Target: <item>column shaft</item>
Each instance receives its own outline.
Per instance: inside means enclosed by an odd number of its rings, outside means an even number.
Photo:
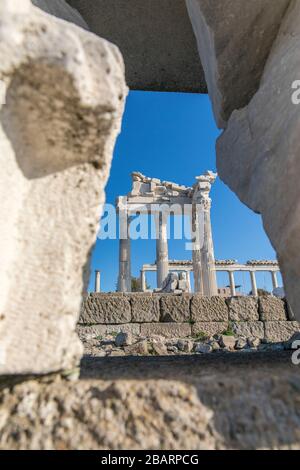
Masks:
[[[230,288],[231,292],[231,296],[236,296],[236,292],[235,279],[233,270],[228,272],[229,276]]]
[[[204,295],[210,296],[214,296],[218,294],[216,273],[215,268],[215,263],[212,233],[210,213],[210,208],[204,210],[203,218],[204,228],[204,236],[203,245],[201,251],[202,268],[203,286]]]
[[[192,256],[193,263],[194,281],[194,289],[195,293],[199,293],[199,294],[203,295],[203,289],[202,270],[201,261],[200,232],[199,215],[198,210],[198,206],[195,202],[192,205],[192,214],[191,218],[192,232],[192,241],[193,245]]]
[[[126,221],[127,229],[123,226],[120,230],[121,236],[125,237],[127,232],[127,238],[120,238],[119,247],[119,267],[118,290],[120,292],[131,292],[131,251],[130,247],[129,226],[129,220],[128,217]],[[120,220],[120,224],[125,224],[123,216]]]
[[[101,291],[101,275],[100,271],[96,270],[95,273],[95,291],[96,293],[100,293]]]
[[[273,288],[274,289],[278,288],[278,284],[277,273],[274,271],[272,271],[271,274],[272,278],[272,282]]]
[[[252,290],[252,295],[257,297],[258,296],[258,292],[256,278],[255,271],[250,271],[251,282]]]
[[[143,270],[141,270],[140,275],[141,288],[142,292],[145,292],[146,290],[146,278],[145,271]]]
[[[167,232],[167,220],[163,213],[160,212],[158,218],[157,234],[156,245],[156,254],[157,276],[157,287],[161,288],[169,273],[168,245]]]

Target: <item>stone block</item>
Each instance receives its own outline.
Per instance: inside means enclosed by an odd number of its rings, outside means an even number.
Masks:
[[[225,127],[225,123],[233,111],[247,105],[259,86],[264,67],[277,34],[282,20],[291,0],[253,0],[249,1],[241,0],[222,0],[218,1],[206,0],[186,0],[187,6],[198,44],[198,48],[204,70],[209,92],[212,100],[215,117],[220,127]]]
[[[33,6],[29,0],[0,0],[0,144],[2,161],[0,190],[1,208],[0,240],[1,256],[0,285],[1,289],[0,352],[0,374],[42,374],[73,367],[79,363],[82,347],[75,330],[79,315],[82,296],[88,285],[90,256],[96,237],[114,145],[119,132],[127,89],[124,76],[124,65],[121,55],[115,46],[75,25],[52,16]]]
[[[277,254],[283,279],[286,296],[295,315],[296,319],[300,320],[300,291],[299,287],[300,271],[299,255],[300,251],[300,203],[299,180],[300,169],[299,108],[298,104],[300,67],[299,57],[300,39],[300,2],[292,1],[282,21],[266,63],[257,92],[245,107],[234,111],[231,115],[224,132],[219,138],[217,144],[217,166],[220,177],[237,195],[247,206],[262,216],[263,225]],[[241,2],[249,4],[253,2]]]
[[[77,324],[76,331],[79,337],[83,341],[87,341],[99,337],[105,338],[107,336],[113,334],[122,333],[120,332],[132,334],[134,336],[140,336],[141,324],[127,323],[127,324],[105,325],[100,324],[94,325],[85,325]]]
[[[295,321],[266,321],[265,324],[265,337],[268,341],[273,342],[283,342],[289,340],[293,334],[300,331],[300,323]]]
[[[254,297],[247,296],[240,296],[238,297],[232,297],[227,299],[227,303],[229,310],[229,320],[234,321],[259,321],[258,304],[258,298]]]
[[[159,297],[154,295],[148,294],[135,294],[130,296],[130,299],[132,311],[132,321],[137,323],[152,322],[159,322],[160,318],[160,310]]]
[[[191,325],[187,323],[145,323],[141,325],[141,336],[147,336],[151,337],[153,335],[157,335],[168,338],[179,337],[186,337],[191,336]]]
[[[264,296],[259,298],[259,305],[260,321],[283,321],[287,320],[287,315],[284,300],[271,296]]]
[[[216,334],[221,334],[228,329],[228,322],[196,322],[196,323],[192,325],[192,336],[196,336],[203,333],[205,336],[210,337],[214,336]]]
[[[191,301],[191,320],[195,322],[221,322],[228,321],[228,308],[226,304],[225,298],[219,297],[206,297],[199,295],[194,295]]]
[[[165,322],[176,322],[181,323],[190,321],[190,303],[191,295],[183,295],[179,296],[173,295],[165,295],[161,297],[160,303],[161,313],[160,321]]]
[[[260,339],[263,339],[265,334],[264,327],[264,323],[260,321],[255,321],[257,322],[251,321],[253,322],[232,322],[231,327],[236,336],[242,336],[248,338],[248,337],[252,337]]]
[[[119,324],[131,322],[131,308],[129,299],[125,296],[115,296],[111,294],[91,293],[86,299],[83,305],[79,320],[79,324]]]

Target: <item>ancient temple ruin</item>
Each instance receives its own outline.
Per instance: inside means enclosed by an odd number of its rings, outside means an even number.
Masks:
[[[217,289],[214,254],[210,213],[211,206],[210,191],[217,175],[208,170],[204,175],[196,177],[196,182],[192,187],[188,187],[169,182],[147,177],[137,172],[132,173],[132,191],[126,196],[120,196],[116,203],[119,216],[120,228],[120,257],[118,287],[119,292],[131,292],[131,275],[130,242],[129,231],[131,215],[137,213],[154,215],[156,219],[156,255],[157,277],[157,287],[162,288],[169,273],[169,264],[167,230],[167,223],[169,215],[188,215],[191,221],[192,239],[192,251],[195,291],[204,295],[212,296],[217,294]]]
[[[257,272],[266,272],[270,273],[273,291],[279,287],[277,274],[281,272],[277,261],[265,260],[251,260],[244,263],[239,263],[235,260],[215,260],[215,272],[227,272],[228,274],[230,292],[227,295],[227,291],[225,292],[226,296],[232,295],[234,298],[237,294],[235,276],[235,272],[245,272],[249,274],[251,283],[251,293],[254,297],[258,296],[258,291],[256,275]],[[189,260],[169,260],[169,272],[185,272],[189,287],[191,285],[191,274],[193,271],[193,262]],[[144,264],[140,272],[142,291],[146,292],[146,272],[157,272],[157,264]],[[218,294],[222,295],[221,289],[218,289]],[[191,292],[191,287],[189,291]]]

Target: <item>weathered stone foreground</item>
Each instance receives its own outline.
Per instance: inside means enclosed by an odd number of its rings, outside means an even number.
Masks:
[[[221,359],[211,356],[192,358],[188,356],[174,359],[164,358],[114,358],[94,361],[84,360],[82,366],[82,379],[70,382],[55,377],[41,380],[33,380],[17,385],[11,389],[5,388],[0,393],[0,449],[7,449],[243,449],[300,449],[300,382],[296,367],[291,365],[289,352],[278,354],[229,354]]]
[[[51,16],[32,6],[29,0],[0,0],[0,61],[1,107],[0,130],[1,182],[0,186],[1,212],[0,239],[1,259],[0,282],[1,289],[0,312],[0,374],[46,373],[74,366],[80,359],[82,348],[75,331],[80,308],[82,291],[86,288],[89,275],[89,254],[94,243],[115,141],[119,131],[127,89],[125,84],[123,59],[115,46],[76,26]]]
[[[300,70],[299,52],[300,42],[300,2],[296,0],[253,0],[246,2],[242,0],[186,0],[198,42],[200,54],[217,122],[224,130],[217,143],[217,167],[220,177],[238,196],[247,205],[262,216],[264,227],[277,253],[287,297],[296,316],[300,321],[300,247],[299,243],[300,221],[299,160],[300,150],[299,135],[300,131],[299,106],[292,102],[293,82],[299,78]]]
[[[181,337],[196,336],[202,334],[209,337],[217,334],[221,334],[230,327],[237,336],[251,337],[270,342],[278,342],[287,341],[295,332],[300,331],[300,324],[292,316],[285,301],[271,296],[257,298],[253,297],[234,297],[226,299],[219,297],[208,298],[199,295],[185,294],[180,295],[166,294],[161,295],[157,294],[138,293],[134,294],[112,294],[92,293],[87,296],[83,305],[77,329],[81,337],[90,339],[121,331],[130,332],[136,336],[145,336],[158,335],[166,337]]]

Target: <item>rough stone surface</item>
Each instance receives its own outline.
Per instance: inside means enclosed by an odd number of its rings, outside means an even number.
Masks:
[[[131,308],[129,299],[124,296],[115,296],[112,294],[91,293],[86,297],[80,314],[79,323],[84,324],[122,324],[131,322]]]
[[[229,320],[234,321],[259,321],[258,304],[258,299],[255,297],[244,297],[232,297],[226,300],[229,308]]]
[[[287,320],[287,316],[286,312],[285,303],[284,301],[275,297],[269,296],[264,297],[259,297],[259,303],[260,321],[283,321]]]
[[[254,337],[259,339],[263,339],[265,334],[264,327],[264,323],[260,321],[256,321],[258,322],[236,322],[232,323],[232,329],[236,336],[250,337]]]
[[[146,340],[141,340],[134,344],[130,345],[128,345],[125,349],[126,354],[137,356],[135,355],[148,355],[149,352],[148,343]]]
[[[0,392],[0,449],[27,449],[122,450],[141,449],[183,450],[222,449],[300,449],[300,421],[299,398],[300,382],[296,367],[292,366],[289,352],[277,354],[257,353],[235,353],[203,355],[193,357],[186,355],[179,358],[152,357],[142,358],[101,358],[96,361],[87,361],[81,380],[67,381],[52,377],[39,381],[31,380],[9,388],[3,388]]]
[[[220,334],[227,330],[228,326],[228,322],[196,322],[196,323],[192,325],[192,336],[196,336],[202,333],[208,337],[214,336],[216,334]]]
[[[145,323],[141,325],[141,335],[144,336],[160,335],[164,337],[186,337],[191,335],[191,325],[187,323]]]
[[[0,353],[0,374],[25,373],[44,373],[73,366],[79,359],[83,349],[74,331],[79,314],[82,292],[86,288],[89,276],[89,258],[96,235],[99,217],[104,199],[104,188],[108,177],[114,144],[119,130],[127,90],[124,78],[124,66],[121,55],[116,47],[76,26],[51,16],[32,6],[29,0],[1,0],[0,5],[0,69],[1,91],[0,143],[2,163],[0,192],[2,221],[0,231],[1,260],[0,283],[1,288]]]
[[[222,335],[221,336],[219,340],[219,343],[222,348],[231,349],[233,350],[234,349],[236,344],[236,340],[234,336],[230,336]]]
[[[126,68],[126,80],[130,88],[143,90],[164,91],[207,92],[203,71],[197,50],[197,46],[193,31],[186,8],[184,0],[68,0],[68,3],[79,11],[94,33],[109,40],[119,46],[125,60]]]
[[[199,295],[194,295],[191,302],[191,320],[195,322],[208,322],[210,321],[215,322],[219,322],[228,321],[228,309],[226,303],[225,298],[219,297],[206,297]]]
[[[225,123],[235,109],[239,109],[247,105],[258,88],[265,64],[279,29],[283,17],[291,0],[253,0],[249,1],[241,0],[186,0],[191,20],[198,43],[198,47],[207,82],[209,92],[212,99],[215,116],[220,127],[225,127]]]
[[[265,323],[265,337],[268,341],[273,342],[281,342],[289,340],[292,335],[300,330],[300,323],[296,322],[277,322],[269,321]]]
[[[78,11],[73,8],[67,3],[63,0],[30,0],[34,5],[40,8],[47,13],[51,14],[57,17],[62,19],[73,23],[87,30],[90,29],[86,23],[78,12]]]
[[[190,318],[190,296],[188,295],[176,296],[170,295],[166,295],[161,297],[161,316],[160,320],[163,322],[189,322]]]
[[[295,80],[299,79],[300,71],[299,49],[300,45],[300,2],[293,0],[284,19],[265,67],[258,91],[246,107],[233,113],[223,134],[217,144],[217,167],[222,180],[233,190],[244,203],[262,216],[264,227],[277,253],[287,298],[297,319],[300,320],[300,243],[298,235],[300,231],[300,195],[299,191],[300,153],[300,142],[299,138],[300,124],[299,106],[291,101],[295,90],[291,88]]]
[[[136,294],[131,297],[132,321],[137,323],[150,322],[159,322],[160,318],[160,311],[159,298],[158,296],[141,294]]]

